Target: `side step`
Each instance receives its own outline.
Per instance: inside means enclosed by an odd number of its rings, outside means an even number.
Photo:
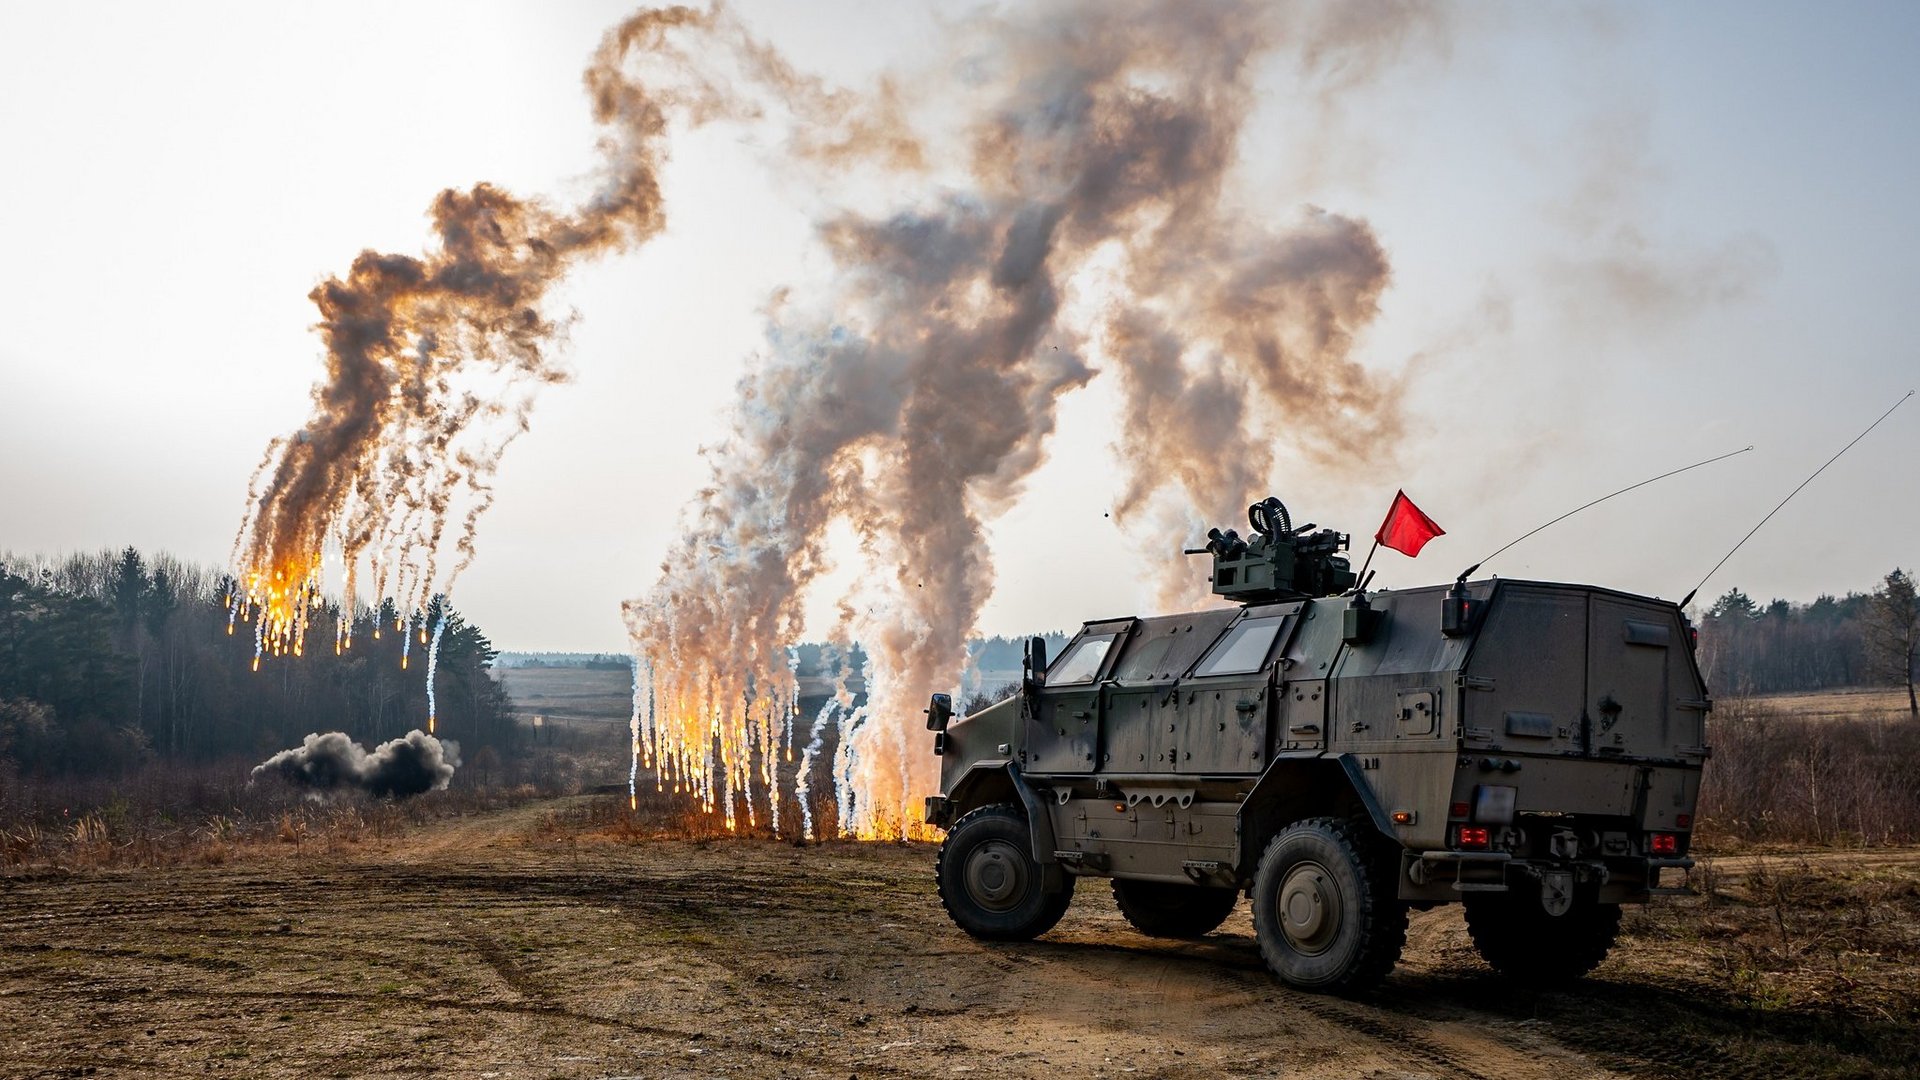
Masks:
[[[1110,856],[1103,852],[1089,852],[1077,850],[1060,850],[1053,853],[1055,861],[1076,872],[1087,871],[1104,871],[1110,867]]]

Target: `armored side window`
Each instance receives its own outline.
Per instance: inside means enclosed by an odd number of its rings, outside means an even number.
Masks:
[[[1196,676],[1202,676],[1250,673],[1262,668],[1286,615],[1278,615],[1245,620],[1233,626],[1193,669]]]
[[[1085,638],[1074,645],[1051,666],[1046,676],[1046,684],[1050,686],[1091,682],[1098,672],[1115,639],[1115,634]]]

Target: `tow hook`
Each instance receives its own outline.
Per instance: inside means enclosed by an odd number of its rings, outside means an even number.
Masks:
[[[1572,905],[1574,888],[1572,873],[1564,870],[1540,871],[1541,893],[1541,903],[1547,914],[1554,917],[1565,915]]]

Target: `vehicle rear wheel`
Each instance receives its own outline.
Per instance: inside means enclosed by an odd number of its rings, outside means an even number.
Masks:
[[[1262,954],[1270,970],[1285,983],[1306,990],[1354,991],[1383,979],[1397,961],[1405,940],[1407,909],[1396,897],[1391,861],[1376,855],[1374,842],[1352,823],[1337,818],[1313,818],[1290,824],[1272,839],[1260,861],[1252,894],[1255,929]]]
[[[1520,892],[1472,895],[1465,902],[1466,925],[1478,952],[1490,965],[1508,977],[1537,986],[1548,987],[1568,984],[1587,974],[1605,958],[1616,940],[1622,912],[1618,904],[1602,904],[1589,897],[1576,896],[1572,906],[1559,917],[1549,914],[1536,895]]]
[[[1142,933],[1155,937],[1182,939],[1200,938],[1218,927],[1234,911],[1239,895],[1234,889],[1114,879],[1112,889],[1117,906],[1129,923]]]
[[[1021,809],[1011,804],[996,804],[978,808],[957,820],[942,845],[935,868],[940,899],[953,921],[970,935],[987,940],[1028,940],[1055,926],[1070,904],[1074,879],[1057,866],[1042,866],[1032,857],[1030,827]]]

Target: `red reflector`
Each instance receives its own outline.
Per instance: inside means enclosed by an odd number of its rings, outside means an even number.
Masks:
[[[1677,837],[1670,833],[1656,833],[1651,835],[1650,848],[1654,855],[1673,855],[1677,853]]]
[[[1675,822],[1677,827],[1683,829],[1688,829],[1691,825],[1691,814],[1680,814],[1676,816]]]
[[[1470,808],[1469,803],[1465,802],[1453,802],[1450,807],[1450,816],[1457,818],[1464,818],[1469,814]]]
[[[1457,847],[1464,849],[1487,849],[1490,842],[1489,828],[1481,826],[1461,826],[1457,834]]]

